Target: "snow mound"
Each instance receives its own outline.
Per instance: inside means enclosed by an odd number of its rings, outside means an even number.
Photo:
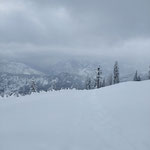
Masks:
[[[0,99],[0,150],[150,150],[150,96],[149,92],[150,88],[150,81],[144,81],[142,82],[129,82],[111,86],[96,90],[87,91],[67,90],[54,92],[35,94],[28,96],[16,98],[15,97],[3,98]]]

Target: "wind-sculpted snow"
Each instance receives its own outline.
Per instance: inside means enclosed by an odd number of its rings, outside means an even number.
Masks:
[[[150,81],[144,81],[142,82],[133,82],[123,83],[95,90],[70,90],[54,91],[45,93],[45,92],[17,98],[18,97],[0,98],[0,150],[150,150],[150,96],[149,92],[150,88]]]

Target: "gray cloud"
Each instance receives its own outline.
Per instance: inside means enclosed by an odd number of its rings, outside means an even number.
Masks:
[[[149,16],[150,12],[149,8],[150,4],[149,0],[109,0],[69,0],[0,0],[0,55],[4,58],[9,56],[16,58],[23,55],[26,59],[36,55],[40,59],[41,54],[45,53],[48,58],[53,52],[62,53],[88,55],[119,55],[117,56],[126,55],[135,55],[144,57],[150,54],[149,50],[150,48],[150,21]]]

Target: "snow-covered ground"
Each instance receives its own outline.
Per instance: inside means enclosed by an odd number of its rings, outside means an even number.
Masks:
[[[14,97],[4,98],[0,98],[0,150],[150,150],[150,81],[144,81],[142,82],[129,82],[111,86],[96,90],[83,91],[71,90],[35,94],[28,96],[16,98]]]

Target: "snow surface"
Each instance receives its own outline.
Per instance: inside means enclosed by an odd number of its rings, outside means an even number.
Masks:
[[[111,86],[96,90],[83,90],[85,91],[69,90],[56,91],[45,93],[35,94],[17,98],[13,97],[5,98],[0,98],[0,150],[150,150],[150,81],[144,81],[142,82],[129,82]]]

